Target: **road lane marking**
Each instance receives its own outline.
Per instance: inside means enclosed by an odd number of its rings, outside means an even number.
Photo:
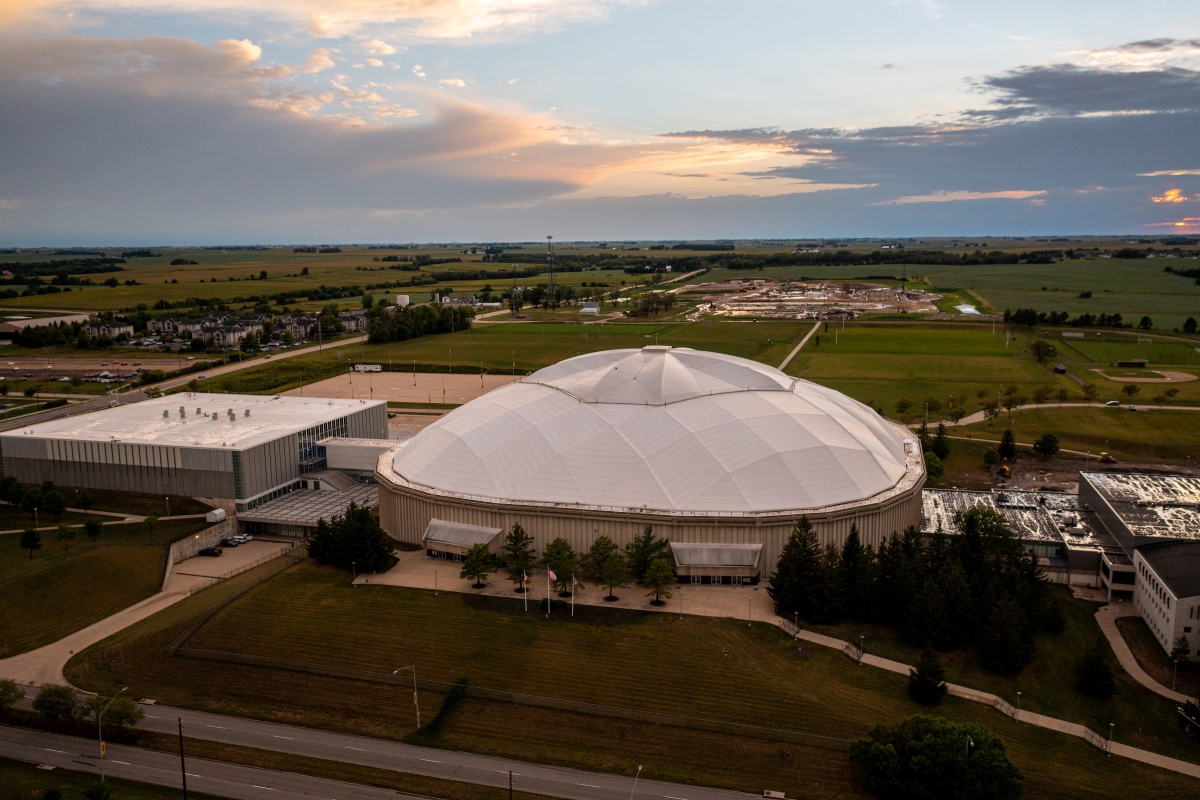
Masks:
[[[46,750],[50,752],[63,753],[65,753],[65,751],[58,750],[51,748],[43,748]]]
[[[255,788],[266,790],[275,790],[271,787],[262,786],[256,785],[252,785],[254,789]]]
[[[292,737],[281,736],[277,735],[272,735],[273,738],[283,739],[288,740],[292,740]]]
[[[224,729],[227,729],[221,726],[210,725],[206,724],[205,726],[210,728],[226,730]]]
[[[129,762],[120,761],[116,760],[111,760],[110,758],[111,763],[113,763],[125,765],[129,765]]]
[[[595,788],[600,789],[601,787],[593,785],[580,783],[575,785],[580,786],[591,788]]]
[[[190,773],[186,773],[184,774],[190,777],[202,777],[201,775]]]
[[[685,800],[687,799],[668,796],[664,796],[662,797],[666,800]]]
[[[435,763],[442,763],[442,762],[435,760],[423,758],[419,759],[424,762]]]
[[[349,746],[344,746],[346,750],[347,749],[363,752],[366,752],[366,750],[362,748],[351,747]]]

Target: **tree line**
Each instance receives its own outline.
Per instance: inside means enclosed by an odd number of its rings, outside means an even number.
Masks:
[[[813,624],[833,624],[847,618],[886,625],[901,631],[906,642],[916,647],[946,650],[977,646],[987,669],[1006,675],[1018,674],[1033,657],[1033,638],[1038,632],[1058,633],[1065,627],[1065,618],[1037,562],[1011,532],[1002,514],[992,509],[975,508],[955,517],[956,536],[937,531],[925,542],[914,526],[893,535],[876,550],[863,544],[855,526],[840,549],[832,544],[822,548],[807,518],[800,519],[784,547],[767,590],[782,616],[797,614]]]
[[[389,311],[382,305],[372,307],[368,313],[368,337],[370,342],[377,343],[408,340],[431,334],[464,331],[471,326],[475,312],[470,306],[455,306],[433,303],[425,305],[412,305],[405,307],[396,307]]]

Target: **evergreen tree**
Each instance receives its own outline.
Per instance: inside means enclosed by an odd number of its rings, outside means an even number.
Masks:
[[[662,539],[654,539],[653,526],[647,525],[643,533],[636,537],[625,546],[624,551],[628,568],[638,581],[642,581],[648,567],[654,560],[666,557],[669,546],[668,540]]]
[[[851,529],[842,547],[840,560],[841,568],[840,580],[845,611],[850,617],[858,618],[862,617],[863,585],[865,553],[856,524],[852,524]]]
[[[997,448],[997,452],[1003,460],[1011,460],[1015,458],[1016,454],[1016,447],[1015,438],[1010,428],[1006,429],[1002,435],[1001,440]]]
[[[648,589],[647,596],[654,595],[653,605],[661,605],[665,599],[671,599],[672,595],[670,588],[675,582],[676,578],[667,558],[658,558],[650,563],[643,577],[643,586]]]
[[[555,587],[562,593],[568,593],[572,576],[578,568],[578,563],[576,555],[569,541],[559,536],[548,544],[543,554],[543,564],[557,576],[553,582]]]
[[[1002,675],[1017,675],[1033,657],[1033,646],[1031,636],[1020,608],[1012,597],[1005,595],[997,600],[984,628],[980,633],[978,642],[984,666],[988,669]]]
[[[931,449],[938,458],[944,461],[950,455],[951,449],[949,440],[944,422],[939,422]]]
[[[905,628],[905,639],[911,645],[917,647],[947,649],[949,637],[944,595],[937,580],[931,577],[925,581],[924,585],[914,598]]]
[[[525,591],[523,580],[526,574],[532,570],[536,559],[536,552],[533,546],[533,539],[527,534],[519,523],[515,523],[505,537],[502,547],[502,552],[510,581],[514,583],[519,591]]]
[[[921,653],[917,666],[911,669],[908,682],[908,691],[910,698],[919,704],[933,706],[939,704],[947,692],[947,687],[944,681],[944,670],[939,658],[932,648],[926,647]]]
[[[1087,696],[1103,700],[1109,699],[1115,692],[1114,674],[1108,658],[1108,647],[1101,639],[1096,638],[1084,653],[1077,669],[1077,687],[1080,692]]]
[[[379,572],[390,568],[394,562],[392,554],[394,543],[383,531],[377,518],[372,515],[369,508],[359,507],[352,502],[342,516],[335,516],[329,521],[320,519],[315,533],[308,545],[308,554],[313,560],[347,570],[354,569],[359,572]]]
[[[808,617],[812,622],[819,624],[836,624],[842,618],[844,601],[840,551],[832,542],[822,550],[813,591],[814,602],[813,608]]]
[[[777,612],[783,615],[798,613],[808,619],[814,608],[814,587],[819,569],[821,554],[817,538],[807,517],[802,517],[797,523],[783,548],[775,572],[768,581],[768,594],[776,604]]]
[[[482,588],[489,574],[494,571],[495,566],[494,557],[488,548],[486,544],[478,543],[469,548],[465,555],[462,567],[459,578],[473,580],[473,588]]]
[[[965,572],[956,559],[946,563],[939,576],[939,587],[944,605],[945,619],[944,637],[942,641],[942,649],[948,649],[961,647],[971,640],[977,627],[977,619],[974,602]]]

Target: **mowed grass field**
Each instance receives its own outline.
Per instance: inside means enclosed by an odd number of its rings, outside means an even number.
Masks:
[[[481,368],[499,374],[528,373],[573,356],[607,349],[636,348],[657,344],[713,350],[756,360],[776,367],[812,327],[811,321],[755,321],[702,323],[649,323],[580,324],[524,323],[476,324],[471,331],[428,336],[413,340],[374,345],[349,344],[327,347],[321,351],[200,381],[201,390],[273,392],[298,385],[301,370],[305,370],[305,383],[345,371],[354,363],[378,363],[402,372],[414,362],[442,369],[470,367],[476,372]]]
[[[646,764],[643,776],[694,782],[758,792],[771,787],[799,797],[861,796],[862,792],[846,754],[847,743],[878,722],[891,722],[922,710],[907,699],[904,676],[858,666],[837,651],[807,646],[804,659],[793,656],[794,642],[771,624],[653,613],[611,626],[471,608],[460,595],[378,586],[351,588],[347,574],[305,562],[272,578],[221,610],[188,643],[193,647],[297,659],[384,672],[415,662],[421,678],[684,715],[813,733],[809,744],[798,745],[470,698],[443,710],[443,694],[421,690],[423,718],[439,720],[425,742],[449,747],[621,773]],[[168,656],[167,644],[212,602],[203,592],[82,653],[67,666],[70,681],[95,692],[128,685],[160,702],[393,738],[414,734],[410,694],[391,686],[238,665],[224,669],[237,680],[212,680],[223,669],[213,662]],[[1066,785],[1076,797],[1116,797],[1130,785],[1146,786],[1164,797],[1192,790],[1190,780],[1122,759],[1108,759],[1081,740],[1014,723],[989,708],[950,697],[937,713],[987,725],[1004,737],[1014,757],[1030,777],[1031,796],[1050,796]],[[1157,721],[1171,712],[1150,697],[1142,707],[1169,741],[1152,744],[1200,761],[1190,742]]]
[[[0,800],[38,800],[50,789],[58,789],[65,800],[80,800],[88,786],[98,781],[99,776],[87,773],[58,769],[51,771],[39,769],[36,764],[0,758]],[[184,800],[182,790],[108,777],[106,782],[114,800]],[[211,796],[189,791],[188,797],[203,800],[217,800]]]
[[[931,397],[941,403],[942,410],[930,413],[931,420],[946,418],[951,402],[969,414],[978,410],[1007,386],[1014,385],[1027,396],[1039,385],[1055,391],[1061,385],[1078,394],[1078,387],[1040,367],[1024,353],[1024,339],[1018,336],[1006,348],[1005,332],[998,326],[994,334],[989,326],[918,325],[870,323],[847,323],[845,327],[831,322],[827,332],[822,326],[819,345],[814,336],[788,366],[787,372],[838,390],[865,403],[881,406],[886,414],[901,419],[895,403],[904,398],[913,404],[910,418],[924,417],[924,402]],[[982,403],[978,395],[980,390],[986,392]]]
[[[998,440],[1005,428],[1011,428],[1018,443],[1030,444],[1045,433],[1053,433],[1059,437],[1061,447],[1095,456],[1104,450],[1120,461],[1184,464],[1188,457],[1200,456],[1200,412],[1179,410],[1155,410],[1132,412],[1119,408],[1089,407],[1061,408],[1049,407],[1016,411],[1010,416],[1004,412],[990,423],[982,422],[960,427],[956,434],[951,428],[951,434]]]
[[[55,532],[43,532],[43,546],[33,561],[28,560],[28,552],[19,550],[19,534],[0,535],[0,635],[0,653],[15,655],[48,644],[151,596],[161,590],[169,542],[202,529],[207,525],[203,519],[162,523],[154,533],[143,532],[141,524],[106,526],[97,544],[91,544],[80,529],[69,550],[55,540]]]

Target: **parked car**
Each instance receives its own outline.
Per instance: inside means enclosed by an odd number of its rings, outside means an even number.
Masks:
[[[215,547],[209,547],[199,550],[198,555],[210,557],[218,557],[222,555],[222,549]]]
[[[1120,407],[1120,402],[1116,400],[1110,400],[1104,405],[1111,407]]]
[[[235,538],[229,538],[223,539],[220,543],[222,547],[228,547],[233,548],[238,546],[241,542]]]
[[[240,543],[245,543],[253,540],[253,536],[249,534],[236,534],[232,539]]]
[[[1131,405],[1127,407],[1129,411],[1139,411],[1138,407],[1134,406],[1135,405]]]

